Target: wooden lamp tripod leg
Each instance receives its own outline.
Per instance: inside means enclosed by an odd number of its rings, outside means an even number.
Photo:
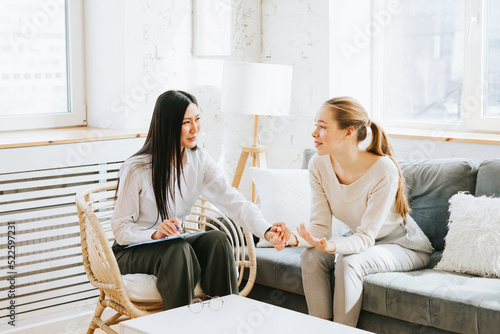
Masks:
[[[266,168],[267,168],[266,164],[265,153],[263,152],[252,152],[252,158],[253,164],[252,162],[253,167]],[[256,188],[254,183],[252,181],[252,202],[255,202],[256,196]]]
[[[232,187],[238,188],[240,183],[243,172],[249,155],[249,151],[242,150],[240,157],[235,174],[232,185]]]
[[[254,115],[254,131],[253,146],[247,146],[243,147],[232,184],[233,187],[238,188],[246,165],[249,155],[251,155],[252,159],[252,166],[257,167],[263,168],[267,168],[266,165],[265,154],[268,150],[267,146],[257,145],[257,139],[258,117],[257,115]],[[252,202],[255,202],[256,195],[256,191],[255,186],[252,181]]]

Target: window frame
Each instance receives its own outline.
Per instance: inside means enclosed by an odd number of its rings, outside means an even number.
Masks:
[[[359,92],[350,92],[350,96],[357,93],[364,97],[369,89],[369,101],[361,101],[370,111],[372,119],[389,128],[406,128],[432,130],[439,132],[451,131],[500,133],[500,117],[484,116],[483,112],[487,105],[487,83],[486,78],[487,74],[484,70],[486,65],[486,25],[484,19],[488,0],[465,0],[464,33],[464,69],[462,103],[462,122],[450,122],[407,120],[388,120],[382,118],[383,102],[383,85],[384,25],[382,25],[380,33],[370,36],[371,42],[367,51],[370,55],[364,62],[369,64],[370,70],[365,73],[369,78],[368,84],[360,83]],[[384,5],[388,0],[373,0],[362,5],[358,0],[351,7],[353,13],[348,13],[359,17],[364,12],[370,11],[369,23],[373,26],[378,24],[375,19],[377,13],[384,9]],[[355,73],[360,62],[349,65],[343,60],[333,54],[330,72],[331,95],[339,95],[338,83],[335,83],[334,74],[339,72],[333,72],[332,68],[347,65],[341,72],[345,73],[350,72]],[[332,1],[330,11],[330,22],[341,19],[339,15],[346,16],[346,12],[339,13],[334,8],[340,1]],[[339,39],[333,35],[340,33],[331,29],[330,46],[331,50],[338,47]],[[360,50],[360,59],[364,50]]]
[[[465,19],[466,31],[466,44],[468,38],[467,34],[470,34],[470,48],[466,51],[464,59],[465,63],[465,68],[469,77],[468,86],[464,88],[464,96],[468,99],[463,101],[464,111],[464,115],[470,115],[469,120],[469,126],[470,130],[500,132],[500,117],[485,116],[484,112],[488,102],[487,64],[486,35],[486,14],[487,0],[466,0],[466,10],[469,9],[469,17]]]
[[[4,116],[0,117],[0,131],[8,131],[63,127],[78,126],[82,126],[86,125],[85,72],[84,74],[84,37],[83,0],[68,0],[64,1],[65,9],[67,34],[66,35],[67,48],[68,104],[68,112],[64,113],[45,114],[35,115],[22,115]]]

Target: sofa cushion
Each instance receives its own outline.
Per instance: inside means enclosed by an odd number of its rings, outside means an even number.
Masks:
[[[408,334],[456,334],[456,333],[439,329],[434,327],[411,323],[401,320],[365,311],[361,311],[359,319],[357,324],[357,328],[372,332],[370,333],[387,334],[401,333]]]
[[[401,168],[408,186],[408,191],[412,213],[411,215],[429,239],[436,250],[444,250],[444,239],[447,233],[447,221],[449,217],[448,206],[448,199],[459,191],[467,191],[474,195],[477,171],[479,166],[478,162],[472,160],[455,158],[447,159],[417,160],[399,162]]]
[[[500,197],[500,159],[494,159],[490,160],[485,160],[481,162],[477,176],[476,189],[475,196],[482,196],[484,195],[489,196]]]
[[[500,279],[480,278],[469,275],[443,272],[438,270],[427,269],[418,271],[399,273],[379,273],[366,276],[364,280],[363,297],[363,310],[427,326],[431,326],[458,333],[492,333],[500,327]]]
[[[304,295],[302,284],[301,265],[301,261],[300,256],[304,248],[297,248],[287,247],[278,253],[274,248],[256,248],[257,264],[257,272],[256,283],[273,288],[275,288],[302,295]]]
[[[431,269],[435,267],[439,262],[441,260],[443,251],[435,251],[431,256],[430,261],[428,267],[429,268]]]

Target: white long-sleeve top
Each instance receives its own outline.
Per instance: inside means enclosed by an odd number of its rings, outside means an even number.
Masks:
[[[311,213],[309,230],[314,237],[331,239],[332,233],[332,216],[344,223],[353,231],[353,235],[334,239],[336,247],[335,253],[342,254],[351,254],[361,252],[379,242],[398,244],[409,249],[432,253],[433,249],[429,240],[410,216],[407,216],[407,225],[403,225],[402,217],[396,208],[395,201],[398,185],[399,176],[397,167],[390,157],[381,157],[369,170],[353,183],[346,185],[340,183],[332,166],[329,155],[318,156],[317,154],[310,159],[309,170],[311,190]],[[298,237],[300,246],[308,246],[304,239]]]
[[[186,219],[200,194],[217,207],[236,223],[261,238],[270,225],[263,217],[259,208],[251,202],[245,199],[243,195],[229,185],[221,171],[212,158],[203,150],[199,148],[195,150],[186,149],[183,158],[183,174],[180,179],[182,195],[181,197],[176,183],[175,186],[175,202],[170,201],[170,206],[173,216],[168,218],[177,217],[181,222]],[[152,185],[150,160],[147,156],[131,157],[124,162],[119,171],[120,182],[117,193],[117,201],[111,222],[111,226],[117,243],[121,245],[126,245],[138,243],[150,240],[152,235],[161,222],[158,212]]]

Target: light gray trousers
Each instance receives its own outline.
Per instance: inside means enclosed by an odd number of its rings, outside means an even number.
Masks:
[[[423,268],[428,265],[430,258],[429,254],[414,251],[395,244],[375,245],[360,253],[347,255],[339,255],[321,252],[313,248],[305,249],[301,256],[303,285],[309,314],[320,318],[332,319],[336,322],[355,327],[359,317],[362,301],[363,276],[374,273],[397,271],[408,271]]]

